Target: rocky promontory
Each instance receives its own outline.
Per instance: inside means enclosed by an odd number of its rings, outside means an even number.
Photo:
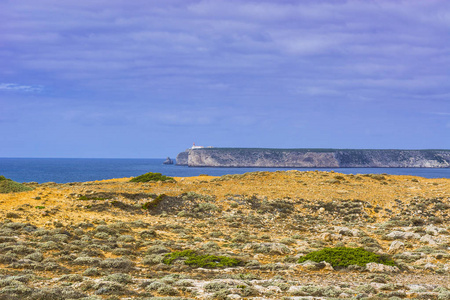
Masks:
[[[337,167],[354,168],[371,168],[378,167],[409,168],[446,168],[450,167],[450,150],[405,150],[383,149],[275,149],[253,148],[203,148],[199,149],[189,149],[177,155],[176,165],[185,165],[193,167],[304,167],[333,168]]]

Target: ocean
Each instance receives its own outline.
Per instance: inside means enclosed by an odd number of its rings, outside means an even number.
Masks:
[[[82,158],[78,159],[74,158],[0,158],[0,174],[17,182],[36,182],[40,183],[49,182],[63,183],[72,182],[79,182],[137,176],[149,172],[158,172],[169,176],[184,177],[197,176],[201,174],[206,174],[214,176],[220,176],[228,174],[242,174],[247,172],[262,171],[291,170],[308,171],[320,170],[318,171],[333,171],[346,174],[375,174],[410,175],[419,176],[427,178],[450,178],[450,168],[233,168],[193,167],[170,165],[164,165],[162,164],[165,159],[88,159]]]

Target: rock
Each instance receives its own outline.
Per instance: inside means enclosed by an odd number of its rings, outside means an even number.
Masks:
[[[357,237],[361,235],[361,234],[360,230],[356,229],[355,228],[351,229],[347,227],[336,226],[334,229],[338,232],[340,236],[350,236]]]
[[[440,231],[437,227],[433,225],[428,225],[430,226],[425,227],[425,232],[430,235],[434,236],[438,235]]]
[[[409,290],[415,293],[418,293],[425,292],[430,289],[427,288],[427,287],[421,284],[410,284],[406,286]]]
[[[404,249],[405,244],[403,242],[396,240],[390,244],[390,246],[388,252],[390,254],[394,254],[398,252],[400,250]]]
[[[322,262],[320,263],[315,262],[308,260],[304,262],[299,265],[305,268],[305,269],[312,270],[319,270],[325,268],[325,263]]]
[[[335,227],[335,230],[340,234],[346,236],[351,236],[353,235],[351,231],[348,227],[342,227],[339,226]]]
[[[324,261],[320,262],[326,265],[325,266],[323,269],[329,271],[334,271],[334,269],[330,263]]]
[[[256,253],[253,257],[254,259],[259,261],[260,260],[264,259],[264,255],[259,253],[257,255]]]
[[[416,233],[400,231],[394,231],[386,235],[388,237],[395,240],[400,239],[406,240],[415,239],[419,239],[420,237],[420,235]]]
[[[291,253],[291,251],[286,245],[279,243],[273,243],[270,248],[270,253],[273,254],[283,255]]]
[[[167,157],[167,159],[162,163],[166,165],[170,165],[174,163],[172,159],[169,158],[171,157]]]
[[[437,244],[435,240],[433,239],[431,235],[427,234],[426,235],[421,238],[420,237],[420,242],[424,243],[428,243],[430,245],[435,245]]]
[[[351,233],[354,237],[358,237],[361,236],[361,231],[357,229],[351,229],[351,231],[350,229]]]
[[[333,240],[331,238],[331,233],[327,232],[323,233],[318,237],[321,239],[325,241],[329,241]]]
[[[326,232],[324,233],[323,233],[319,236],[322,240],[327,241],[331,241],[340,240],[342,239],[342,235],[341,234],[337,234]]]
[[[394,266],[390,266],[382,264],[374,263],[370,263],[366,264],[366,270],[370,272],[383,273],[394,273],[399,272],[399,268]]]
[[[282,291],[280,287],[276,286],[270,286],[264,287],[260,285],[255,285],[257,284],[253,285],[253,288],[259,292],[260,293],[265,293],[269,292],[278,293],[282,293]]]
[[[425,270],[435,270],[439,267],[436,265],[431,263],[427,263],[424,267]]]

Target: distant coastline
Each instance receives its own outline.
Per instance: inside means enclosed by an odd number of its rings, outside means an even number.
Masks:
[[[450,168],[450,150],[427,149],[423,150],[377,149],[338,149],[316,148],[287,149],[265,148],[216,148],[210,147],[208,148],[198,147],[187,149],[186,151],[179,153],[176,159],[176,164],[185,166],[196,167],[283,167],[306,168]]]

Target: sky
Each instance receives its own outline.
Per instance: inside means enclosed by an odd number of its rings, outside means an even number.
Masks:
[[[0,0],[0,157],[152,158],[173,157],[193,144],[222,147],[306,148],[450,149],[450,0],[299,0],[241,1],[231,0],[63,0]]]

